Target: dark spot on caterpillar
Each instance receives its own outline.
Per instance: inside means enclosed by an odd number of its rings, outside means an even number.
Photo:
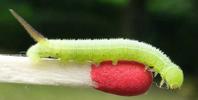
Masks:
[[[54,59],[58,59],[58,58],[50,56],[44,58]]]

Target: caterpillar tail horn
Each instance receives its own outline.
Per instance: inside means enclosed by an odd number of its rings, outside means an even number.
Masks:
[[[10,9],[9,10],[11,13],[17,20],[25,29],[36,42],[39,42],[45,40],[47,39],[37,31],[29,24],[20,16],[14,11],[14,10]]]

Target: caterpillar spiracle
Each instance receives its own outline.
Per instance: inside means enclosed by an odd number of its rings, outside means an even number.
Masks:
[[[180,88],[183,82],[183,72],[178,65],[174,64],[163,52],[156,48],[146,43],[137,41],[136,40],[122,39],[110,39],[82,40],[70,40],[52,39],[48,39],[43,36],[32,27],[21,17],[14,11],[11,8],[10,11],[12,14],[26,30],[37,43],[28,49],[27,54],[28,57],[32,58],[32,60],[35,60],[40,61],[41,58],[50,57],[60,59],[60,61],[67,62],[70,60],[72,60],[78,63],[81,63],[90,61],[93,63],[99,63],[106,60],[112,60],[112,62],[116,64],[117,60],[125,60],[136,61],[144,64],[151,68],[157,73],[159,73],[162,79],[162,83],[166,81],[166,84],[169,89],[173,89]]]

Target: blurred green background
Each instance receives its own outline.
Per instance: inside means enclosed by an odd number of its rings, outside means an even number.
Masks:
[[[90,88],[70,87],[46,86],[15,84],[10,84],[0,83],[0,100],[71,100],[127,100],[198,100],[198,82],[197,78],[198,69],[197,65],[198,59],[197,31],[198,25],[198,0],[60,0],[62,1],[48,0],[0,0],[0,54],[24,54],[25,52],[34,42],[26,32],[13,17],[7,9],[12,8],[22,16],[33,26],[39,31],[43,33],[46,37],[53,38],[79,39],[90,38],[124,38],[135,39],[149,43],[163,50],[176,64],[180,65],[184,72],[185,76],[185,81],[183,87],[177,91],[171,91],[164,89],[157,88],[156,84],[154,83],[152,88],[144,95],[132,97],[125,97],[108,94]]]

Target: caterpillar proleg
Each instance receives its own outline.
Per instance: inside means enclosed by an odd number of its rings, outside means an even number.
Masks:
[[[74,40],[48,39],[43,36],[33,28],[21,17],[15,12],[12,10],[10,10],[13,15],[26,30],[37,43],[28,49],[27,54],[28,57],[32,58],[32,60],[36,60],[40,62],[41,58],[50,57],[56,58],[63,62],[67,62],[71,60],[78,63],[90,62],[93,63],[99,63],[106,60],[112,60],[115,65],[117,61],[121,60],[136,61],[144,64],[150,68],[152,67],[154,71],[160,74],[162,78],[170,89],[173,89],[180,88],[183,82],[183,73],[179,66],[173,63],[163,52],[147,43],[136,41],[138,40],[121,39],[123,38],[117,39],[106,39],[86,40],[88,39],[82,40]]]

